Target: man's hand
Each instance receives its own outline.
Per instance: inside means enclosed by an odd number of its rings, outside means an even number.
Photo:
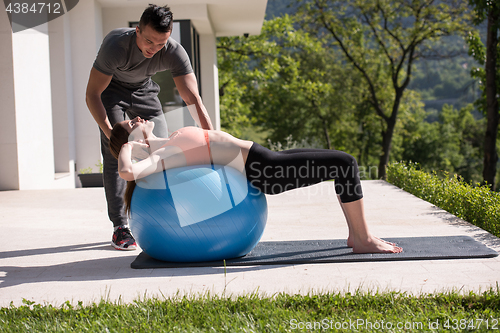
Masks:
[[[182,76],[174,77],[174,81],[181,97],[188,106],[195,104],[198,118],[193,117],[195,121],[198,125],[204,129],[210,130],[214,130],[211,120],[199,94],[197,82],[195,75],[193,73]]]

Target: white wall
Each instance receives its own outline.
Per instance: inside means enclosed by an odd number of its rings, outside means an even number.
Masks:
[[[54,180],[54,163],[52,129],[52,112],[50,74],[49,41],[47,29],[47,23],[34,29],[29,29],[12,34],[12,42],[15,98],[16,128],[16,138],[18,157],[19,189],[37,189],[50,188]],[[32,56],[35,49],[36,56]]]
[[[54,187],[62,187],[66,188],[75,186],[75,177],[74,173],[76,153],[74,131],[75,133],[73,100],[70,37],[70,27],[69,18],[66,14],[49,22],[50,63],[51,71],[52,105],[52,115],[54,150],[54,158],[56,178],[56,183]]]
[[[15,127],[16,117],[16,112],[14,84],[13,58],[12,41],[12,32],[9,20],[6,12],[2,10],[0,14],[0,70],[2,81],[0,92],[0,99],[1,103],[0,112],[0,116],[2,120],[2,125],[0,129],[0,154],[1,158],[0,167],[0,190],[19,189],[19,180],[17,157],[16,126]]]
[[[208,35],[204,34],[200,36],[200,60],[202,95],[203,101],[215,129],[220,131],[220,116],[219,93],[218,68],[217,69],[216,37],[212,34]]]
[[[128,27],[130,22],[134,22],[139,21],[141,15],[145,8],[144,6],[136,7],[107,8],[102,8],[102,24],[103,36],[107,35],[111,30],[118,28]]]
[[[76,162],[77,174],[80,169],[91,167],[97,172],[95,164],[101,160],[100,147],[100,138],[98,126],[91,115],[85,103],[85,93],[90,71],[96,56],[99,47],[102,40],[102,29],[101,8],[98,2],[93,0],[87,0],[85,1],[80,1],[76,7],[65,16],[69,16],[71,40],[71,54],[72,70],[71,75],[73,84],[72,88],[75,130]]]
[[[66,80],[62,81],[59,87],[50,83],[59,82],[57,79],[58,71],[52,71],[54,63],[64,59],[64,55],[58,59],[51,59],[48,24],[19,32],[13,34],[7,17],[2,11],[0,30],[0,51],[0,70],[2,74],[2,88],[0,93],[2,122],[5,125],[0,135],[0,154],[2,161],[0,168],[0,190],[25,189],[39,189],[67,187],[74,187],[74,181],[72,177],[56,177],[55,172],[57,168],[65,172],[70,171],[71,167],[69,160],[68,143],[69,139],[67,122],[59,127],[60,119],[65,117],[67,107],[58,105],[59,99],[55,99],[55,107],[52,101],[52,92],[53,86],[57,89],[63,88]],[[54,148],[65,147],[59,151],[66,152],[55,159]],[[67,162],[56,167],[55,160],[62,162],[62,157]],[[53,110],[63,111],[57,117],[53,117]],[[58,134],[62,136],[60,141],[53,141]],[[54,128],[59,129],[54,136]]]

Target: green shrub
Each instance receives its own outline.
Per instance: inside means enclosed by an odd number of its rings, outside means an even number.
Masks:
[[[491,191],[487,186],[478,184],[474,185],[462,181],[458,175],[450,176],[447,172],[440,176],[436,173],[430,174],[420,170],[417,163],[401,163],[390,164],[387,169],[387,181],[410,193],[439,207],[493,234],[500,238],[500,193]]]

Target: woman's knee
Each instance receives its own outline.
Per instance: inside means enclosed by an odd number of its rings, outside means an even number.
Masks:
[[[339,156],[338,155],[340,171],[341,171],[340,175],[343,175],[344,178],[354,178],[359,177],[359,169],[357,161],[353,156],[345,152],[340,151],[337,153],[341,154]]]

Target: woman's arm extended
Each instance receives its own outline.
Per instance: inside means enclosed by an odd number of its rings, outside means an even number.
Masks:
[[[185,166],[187,165],[186,160],[182,151],[180,148],[173,146],[164,147],[157,150],[150,154],[147,158],[135,163],[132,162],[132,153],[134,148],[139,149],[147,148],[147,144],[132,141],[123,145],[120,152],[118,160],[118,170],[120,177],[128,181],[133,181],[164,170],[172,168]]]

